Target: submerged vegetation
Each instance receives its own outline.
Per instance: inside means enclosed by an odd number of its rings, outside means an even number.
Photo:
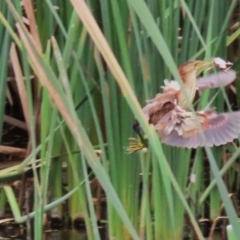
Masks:
[[[233,67],[237,72],[240,64],[239,51],[239,29],[240,3],[236,0],[203,1],[177,0],[160,1],[128,0],[117,1],[109,0],[44,0],[24,0],[20,1],[2,0],[0,6],[0,36],[1,40],[0,75],[0,107],[1,165],[0,176],[2,185],[0,195],[0,212],[3,224],[10,221],[26,224],[28,236],[33,235],[35,239],[42,239],[44,219],[57,219],[77,225],[81,221],[86,228],[87,239],[102,239],[99,226],[104,225],[107,239],[127,240],[131,239],[164,240],[195,239],[213,239],[216,232],[220,232],[218,239],[226,239],[225,224],[232,224],[233,236],[240,236],[240,229],[238,225],[239,178],[239,159],[240,149],[238,140],[219,147],[203,147],[193,150],[162,145],[154,129],[144,118],[141,107],[159,91],[164,79],[175,79],[182,83],[176,67],[190,60],[210,60],[217,55],[234,63]],[[192,109],[204,109],[209,106],[216,106],[218,112],[231,111],[240,109],[239,79],[227,88],[213,89],[204,92]],[[139,122],[148,140],[149,150],[126,155],[126,148],[129,138],[135,136],[132,127],[135,118]]]

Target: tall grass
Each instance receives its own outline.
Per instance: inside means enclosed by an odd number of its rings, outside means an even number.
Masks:
[[[107,226],[109,239],[183,239],[185,222],[190,221],[194,234],[186,233],[193,240],[195,235],[199,239],[204,239],[198,220],[205,217],[204,204],[209,200],[210,206],[209,220],[214,221],[219,215],[223,203],[235,235],[240,235],[236,212],[228,194],[234,183],[232,180],[227,189],[221,177],[223,172],[233,179],[238,178],[238,173],[228,170],[239,156],[239,147],[230,143],[223,147],[199,149],[195,151],[162,146],[152,126],[148,125],[141,111],[141,105],[158,92],[165,78],[181,81],[176,67],[191,59],[209,59],[214,56],[226,57],[235,63],[234,67],[239,68],[239,57],[234,45],[239,35],[239,30],[229,30],[231,25],[237,21],[232,15],[237,9],[237,1],[160,1],[154,0],[145,2],[141,0],[113,1],[79,0],[63,1],[37,0],[33,6],[30,1],[25,0],[23,10],[18,3],[6,0],[0,10],[0,29],[2,38],[1,54],[7,59],[11,42],[18,51],[10,60],[12,65],[16,66],[16,58],[21,64],[22,80],[28,102],[24,115],[29,131],[29,141],[31,151],[24,161],[18,165],[0,171],[0,178],[6,179],[32,169],[35,181],[34,212],[30,214],[34,219],[34,239],[42,239],[42,222],[44,212],[51,210],[51,217],[63,218],[61,203],[68,197],[69,213],[73,221],[84,219],[89,239],[100,239],[97,220],[92,199],[95,193],[91,189],[91,182],[95,181],[99,182],[106,196],[107,210]],[[128,138],[134,135],[132,128],[134,117],[138,120],[149,141],[149,151],[127,155],[124,149],[128,144]],[[16,221],[21,222],[27,219],[19,210],[15,195],[10,186],[5,186],[4,189]],[[219,111],[224,111],[226,100],[229,106],[237,109],[237,105],[229,104],[226,92],[222,89],[213,103]],[[0,61],[3,70],[0,76],[1,105],[5,102],[5,90],[8,67],[5,61]],[[198,106],[204,109],[217,91],[208,91],[201,96]],[[62,176],[67,171],[68,183],[67,189],[62,187]],[[204,168],[207,164],[212,169],[206,181]],[[33,17],[28,26],[23,21],[22,15],[28,18]],[[2,124],[4,112],[0,113],[0,130]],[[25,106],[23,99],[19,107]],[[17,71],[13,72],[17,81]],[[100,156],[95,152],[100,149]],[[34,79],[29,78],[34,73]],[[64,195],[66,189],[69,193]]]

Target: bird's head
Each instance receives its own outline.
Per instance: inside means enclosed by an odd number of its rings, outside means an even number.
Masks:
[[[207,61],[193,60],[195,61],[190,61],[180,66],[179,69],[180,74],[182,73],[186,73],[186,74],[194,72],[195,73],[199,73],[206,69],[206,67],[213,67],[214,65],[213,61]]]
[[[191,80],[195,81],[198,74],[199,74],[204,71],[207,67],[209,68],[214,66],[214,65],[213,61],[207,61],[193,60],[195,61],[190,61],[184,64],[179,67],[179,72],[181,77],[184,83],[186,81],[191,81]]]

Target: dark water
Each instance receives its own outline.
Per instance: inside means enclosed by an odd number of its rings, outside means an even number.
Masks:
[[[81,231],[73,229],[69,230],[49,230],[45,231],[43,236],[43,240],[88,240],[87,236],[86,231],[82,230]],[[24,229],[14,228],[11,227],[4,230],[0,230],[0,239],[24,240],[30,240],[35,239],[32,237],[26,237],[26,233]],[[211,236],[211,240],[227,240],[226,235],[224,238],[221,231],[215,231],[213,235]],[[106,238],[101,238],[104,239]]]
[[[59,231],[46,231],[44,234],[44,240],[86,240],[88,239],[85,231],[69,230],[63,230]]]
[[[86,231],[82,230],[81,231],[73,229],[67,230],[62,229],[64,230],[46,230],[43,234],[43,240],[88,240],[87,236]],[[31,236],[27,238],[26,229],[24,228],[12,226],[8,226],[0,229],[0,239],[4,239],[23,240],[30,240],[35,239]]]

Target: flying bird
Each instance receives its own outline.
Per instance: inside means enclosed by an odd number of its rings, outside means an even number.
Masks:
[[[142,110],[148,122],[154,126],[162,142],[168,145],[180,147],[192,148],[196,148],[200,146],[218,146],[230,142],[234,139],[237,138],[240,130],[240,111],[229,113],[222,113],[218,114],[214,109],[208,109],[200,111],[192,112],[189,111],[189,106],[193,101],[197,91],[201,91],[210,88],[215,88],[228,85],[234,81],[236,77],[236,72],[228,69],[232,66],[232,63],[223,60],[219,58],[215,58],[213,61],[193,61],[186,63],[179,68],[179,73],[185,88],[185,95],[182,91],[178,82],[173,80],[172,81],[164,80],[163,93],[158,94],[152,99],[147,101],[145,106]],[[134,125],[134,130],[140,135],[141,142],[131,137],[128,152],[133,152],[146,146],[146,141],[141,134],[141,129],[137,121]],[[217,67],[224,71],[207,76],[197,79],[197,72],[209,67],[217,66]]]

